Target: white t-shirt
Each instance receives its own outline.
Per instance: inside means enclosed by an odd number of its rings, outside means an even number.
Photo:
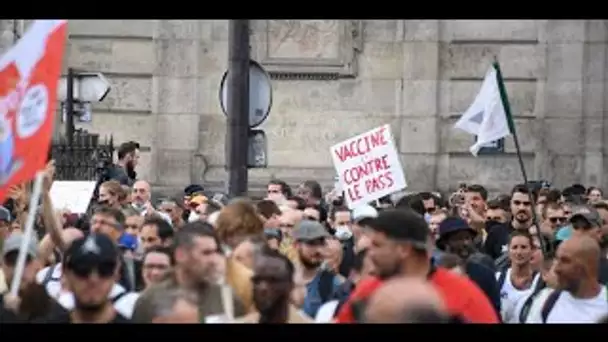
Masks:
[[[540,273],[536,274],[529,288],[522,290],[516,288],[511,281],[511,273],[512,269],[508,268],[506,271],[505,281],[500,289],[501,303],[501,315],[504,323],[516,323],[518,318],[516,314],[516,306],[520,299],[528,297],[533,291],[533,290],[540,278]],[[501,272],[496,272],[496,280],[500,279]]]
[[[316,323],[329,323],[333,320],[339,301],[337,300],[332,300],[322,305],[319,309],[316,315],[315,320]]]
[[[52,276],[45,287],[49,296],[53,298],[63,307],[68,310],[74,309],[75,304],[74,295],[69,291],[63,290],[60,283],[61,275],[61,264],[57,264],[53,266]],[[131,318],[134,308],[134,306],[140,294],[132,292],[121,295],[127,291],[120,284],[114,284],[108,297],[113,298],[122,295],[119,299],[114,302],[114,306],[117,312],[127,318]],[[47,267],[37,273],[36,280],[39,284],[42,284],[46,278],[50,268],[51,267]]]
[[[602,287],[598,295],[592,298],[586,299],[580,299],[574,298],[568,291],[562,291],[547,317],[546,324],[567,323],[584,323],[582,324],[596,323],[608,313],[608,292],[605,287]],[[548,297],[555,290],[549,289],[545,289],[535,300],[530,310],[526,323],[538,324],[543,323],[541,311]]]

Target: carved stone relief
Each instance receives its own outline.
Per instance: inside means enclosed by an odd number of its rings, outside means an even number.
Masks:
[[[336,79],[342,77],[357,77],[357,53],[361,50],[362,24],[360,20],[259,20],[252,22],[252,46],[251,57],[263,65],[273,78],[286,79]]]

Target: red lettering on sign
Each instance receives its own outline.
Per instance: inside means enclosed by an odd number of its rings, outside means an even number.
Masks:
[[[363,198],[360,193],[359,190],[359,184],[354,184],[353,186],[348,188],[347,191],[348,196],[350,201],[352,202],[357,201]]]
[[[384,146],[388,143],[385,136],[386,127],[384,126],[368,134],[353,140],[347,144],[341,145],[333,151],[341,162],[343,162],[347,160],[358,156],[362,156],[368,153],[377,147]]]
[[[391,171],[386,171],[386,172],[376,175],[372,178],[365,181],[365,186],[367,193],[371,194],[377,192],[384,190],[391,187],[394,183],[393,176]]]

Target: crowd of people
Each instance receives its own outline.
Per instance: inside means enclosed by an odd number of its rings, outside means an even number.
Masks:
[[[482,184],[463,184],[452,194],[425,192],[383,198],[351,209],[336,188],[324,193],[320,183],[310,179],[293,188],[279,179],[268,182],[265,199],[237,198],[209,193],[199,184],[188,185],[181,194],[153,201],[150,184],[136,176],[140,145],[129,141],[118,148],[118,161],[102,178],[87,213],[72,213],[53,206],[50,191],[55,173],[52,158],[46,168],[34,239],[24,241],[23,224],[27,215],[31,185],[13,186],[9,198],[0,209],[0,323],[424,323],[605,323],[608,316],[608,205],[600,189],[576,184],[560,190],[545,182],[515,185],[510,193],[491,198]],[[21,246],[26,244],[26,262],[17,296],[9,292],[15,273],[16,262]]]

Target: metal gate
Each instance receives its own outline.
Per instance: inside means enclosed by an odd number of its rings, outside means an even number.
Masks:
[[[70,146],[66,138],[62,137],[52,142],[52,156],[55,161],[56,170],[55,179],[67,181],[95,181],[100,171],[112,163],[114,150],[112,135],[109,139],[106,136],[101,142],[99,134],[90,133],[85,130],[77,130],[74,134],[73,144]]]

